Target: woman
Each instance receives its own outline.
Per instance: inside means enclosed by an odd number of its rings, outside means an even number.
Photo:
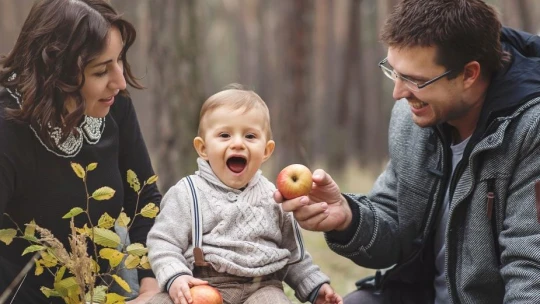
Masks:
[[[86,208],[86,194],[83,183],[73,172],[69,162],[75,162],[84,166],[96,162],[99,166],[88,174],[87,181],[89,192],[106,185],[116,190],[114,197],[106,202],[92,202],[90,210],[93,224],[106,212],[115,219],[123,208],[130,218],[134,217],[137,197],[126,181],[126,171],[131,168],[143,181],[154,174],[133,106],[126,90],[126,83],[140,90],[141,86],[132,75],[126,55],[136,36],[134,27],[126,21],[104,0],[42,0],[35,3],[28,16],[13,50],[0,61],[0,112],[0,214],[9,214],[0,217],[0,229],[15,227],[11,219],[21,227],[33,219],[40,226],[51,230],[56,237],[67,244],[69,221],[60,218],[74,207]],[[20,256],[29,243],[17,238],[8,247],[0,241],[0,294],[4,291],[28,260],[30,255]],[[36,277],[32,269],[15,290],[13,303],[49,303],[60,298],[45,298],[40,290],[40,286],[53,287],[53,277],[46,272]],[[152,271],[139,270],[138,274],[140,285],[139,296],[131,303],[143,303],[159,290]],[[130,230],[131,241],[144,244],[153,220],[137,216]],[[158,205],[162,197],[153,183],[141,193],[137,212],[150,201]],[[87,222],[84,216],[77,216],[76,226],[81,227]]]

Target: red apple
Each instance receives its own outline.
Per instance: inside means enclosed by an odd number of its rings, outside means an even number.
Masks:
[[[191,294],[193,302],[193,304],[223,304],[223,299],[219,291],[215,288],[209,285],[198,285],[191,288],[190,289]]]
[[[279,191],[285,199],[291,199],[309,194],[311,190],[312,186],[312,174],[310,170],[306,166],[299,164],[293,164],[286,167],[278,174],[276,182],[276,186]]]

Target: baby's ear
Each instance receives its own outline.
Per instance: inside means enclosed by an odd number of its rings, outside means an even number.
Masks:
[[[206,148],[204,140],[200,137],[195,137],[193,141],[193,145],[199,156],[200,157],[205,160],[208,160],[208,157],[206,153]]]
[[[266,161],[272,154],[275,148],[275,143],[273,140],[269,140],[266,145],[263,158],[263,161]]]

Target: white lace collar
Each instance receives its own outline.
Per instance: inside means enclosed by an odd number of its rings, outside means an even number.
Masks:
[[[67,158],[71,158],[77,155],[80,151],[83,145],[83,141],[85,141],[89,144],[94,144],[98,143],[105,127],[105,117],[101,118],[96,118],[85,115],[81,124],[76,128],[78,135],[75,135],[73,131],[62,144],[60,141],[63,135],[60,127],[54,127],[48,133],[54,143],[56,149],[53,149],[44,143],[34,128],[30,124],[30,127],[41,144],[50,152],[60,157]],[[14,90],[7,88],[8,91],[20,107],[22,107],[21,100],[21,94],[16,89]],[[10,80],[15,78],[16,74],[10,75]]]

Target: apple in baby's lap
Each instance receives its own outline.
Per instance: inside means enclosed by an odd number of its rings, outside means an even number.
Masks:
[[[312,174],[309,168],[303,165],[299,164],[293,164],[286,167],[278,174],[276,182],[276,186],[279,191],[285,199],[291,199],[302,196],[308,195],[311,190],[312,186]]]
[[[198,285],[190,288],[191,295],[193,300],[192,304],[223,304],[223,299],[221,295],[217,289],[209,285]]]

